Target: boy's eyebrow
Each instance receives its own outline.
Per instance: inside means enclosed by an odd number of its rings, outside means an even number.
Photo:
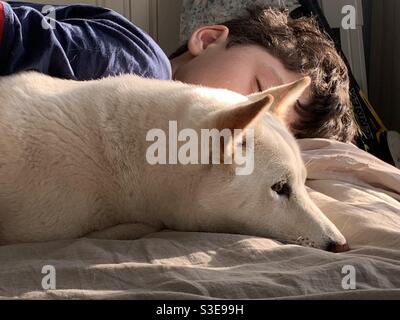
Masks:
[[[276,72],[275,68],[268,66],[267,70],[273,73],[276,78],[278,81],[278,83],[272,86],[279,86],[285,84],[285,83],[282,78],[279,74],[280,73]],[[263,91],[269,89],[269,87],[273,87],[271,86],[267,86],[263,85],[262,80],[261,82],[259,78],[257,78],[257,83],[260,87],[260,90]],[[295,104],[297,107],[298,108],[303,108],[303,107],[308,104],[306,102],[302,102],[300,101],[301,97],[300,98],[296,100]],[[264,78],[264,73],[261,73],[261,80],[265,79]]]
[[[279,85],[283,85],[284,83],[283,79],[282,78],[276,71],[274,68],[272,68],[273,72],[278,79],[279,81]]]
[[[279,86],[284,84],[284,82],[282,78],[276,71],[273,67],[269,66],[268,67],[264,72],[261,72],[260,77],[262,79],[258,79],[259,82],[260,80],[260,85],[262,90],[266,90],[273,86]],[[272,85],[266,86],[263,80],[264,80],[265,72],[269,72],[273,73],[273,74],[278,81],[277,82],[277,83]]]

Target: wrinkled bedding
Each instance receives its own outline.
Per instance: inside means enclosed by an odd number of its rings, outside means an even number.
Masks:
[[[47,299],[51,298],[114,299],[268,299],[400,299],[400,170],[386,164],[352,145],[323,139],[304,139],[299,142],[308,171],[307,187],[312,198],[327,216],[333,221],[348,240],[351,251],[338,254],[292,245],[283,245],[274,240],[241,235],[165,231],[151,234],[141,239],[129,241],[82,239],[44,243],[12,245],[0,247],[0,298]],[[46,265],[53,265],[56,271],[56,290],[46,290],[42,289],[42,268]],[[351,265],[356,272],[356,290],[347,290],[342,287],[342,281],[346,274],[342,273],[343,267]]]

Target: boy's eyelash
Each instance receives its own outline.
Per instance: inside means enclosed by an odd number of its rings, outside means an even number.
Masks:
[[[259,80],[256,78],[257,87],[259,92],[262,92],[261,86]]]

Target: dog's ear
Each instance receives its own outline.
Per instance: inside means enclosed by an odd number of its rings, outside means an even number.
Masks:
[[[236,149],[238,145],[245,145],[245,133],[247,128],[255,124],[262,115],[265,112],[269,110],[273,103],[274,99],[270,94],[265,94],[258,97],[254,97],[248,101],[232,107],[231,109],[227,109],[217,112],[214,119],[214,128],[218,129],[220,133],[227,128],[230,132],[230,139],[227,141],[220,141],[220,149],[221,163],[224,158],[222,157],[233,157]]]
[[[273,104],[274,98],[269,94],[265,94],[263,95],[245,102],[231,108],[233,109],[224,110],[218,113],[216,121],[216,127],[218,130],[229,129],[233,132],[234,129],[239,129],[244,130],[251,125],[255,123],[260,116],[265,112],[269,110]]]
[[[290,108],[293,108],[296,102],[300,97],[303,93],[306,88],[311,84],[311,80],[308,76],[301,79],[291,83],[276,87],[271,88],[261,92],[249,95],[248,98],[257,100],[260,96],[264,96],[267,94],[272,95],[274,99],[269,111],[282,120],[285,121],[287,114]]]

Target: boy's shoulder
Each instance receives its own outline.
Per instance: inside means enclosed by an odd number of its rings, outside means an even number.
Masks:
[[[0,68],[0,75],[4,75],[27,70],[34,70],[57,77],[70,79],[83,80],[95,79],[120,74],[135,74],[147,77],[165,80],[171,79],[171,66],[168,58],[161,48],[146,32],[118,13],[109,9],[88,5],[66,5],[50,7],[45,5],[13,2],[7,3],[1,2],[3,9],[3,22],[4,32],[3,40],[0,44],[0,59],[4,62]]]

